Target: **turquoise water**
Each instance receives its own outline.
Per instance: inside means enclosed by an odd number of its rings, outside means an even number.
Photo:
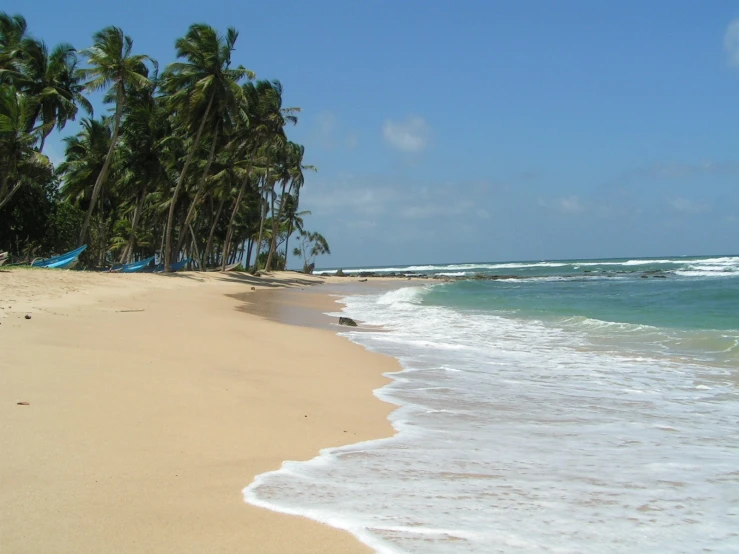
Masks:
[[[327,450],[309,462],[286,462],[280,470],[259,476],[245,491],[246,501],[275,510],[307,516],[350,531],[380,553],[419,552],[435,554],[466,552],[650,553],[739,552],[739,256],[491,263],[372,268],[375,272],[449,276],[507,276],[498,280],[475,279],[425,284],[403,281],[403,288],[344,297],[341,314],[385,328],[385,332],[347,332],[343,335],[369,349],[397,357],[404,370],[375,394],[398,407],[389,418],[397,432],[395,437]]]

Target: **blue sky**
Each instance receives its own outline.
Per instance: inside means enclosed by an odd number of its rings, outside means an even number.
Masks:
[[[52,45],[65,40],[78,48],[89,46],[92,32],[114,23],[134,38],[134,51],[154,56],[162,67],[174,59],[173,41],[193,22],[206,22],[221,30],[233,25],[241,32],[234,60],[265,78],[281,80],[285,90],[285,105],[302,107],[299,125],[289,131],[293,140],[306,145],[306,162],[318,166],[318,173],[308,175],[300,203],[313,213],[306,226],[327,236],[334,255],[318,260],[318,267],[503,260],[739,253],[739,0],[683,0],[599,2],[589,1],[500,1],[244,2],[138,1],[5,1],[2,10],[27,16],[31,33]],[[62,149],[58,135],[49,141],[49,156],[59,159]]]

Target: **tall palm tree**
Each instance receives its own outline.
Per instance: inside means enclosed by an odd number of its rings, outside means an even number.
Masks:
[[[28,95],[18,91],[13,86],[5,85],[0,87],[0,209],[9,202],[12,197],[26,181],[48,179],[51,175],[53,167],[47,157],[38,152],[36,146],[40,134],[38,129],[29,129],[29,121],[32,117],[33,104]]]
[[[82,94],[83,88],[77,68],[78,59],[74,48],[68,44],[61,44],[55,47],[50,55],[45,42],[26,38],[23,43],[22,76],[17,81],[19,86],[34,99],[35,107],[32,125],[40,121],[42,132],[39,150],[43,150],[44,142],[55,126],[59,131],[65,126],[68,120],[74,120],[78,110],[78,104],[91,116],[93,110],[90,103]]]
[[[17,69],[17,65],[23,57],[23,42],[27,35],[27,24],[25,18],[18,14],[11,16],[4,12],[0,12],[0,72],[0,83],[6,81],[6,72],[15,72]]]
[[[119,263],[128,263],[132,258],[136,244],[137,232],[149,193],[161,186],[169,187],[167,162],[170,156],[169,143],[166,139],[171,130],[164,103],[154,96],[155,86],[141,88],[129,97],[126,110],[126,122],[122,134],[122,148],[117,161],[121,192],[128,201],[132,214],[128,230],[128,238],[120,254]]]
[[[262,183],[261,193],[257,195],[260,209],[260,229],[257,244],[257,262],[253,271],[258,271],[258,257],[268,204],[262,201],[262,193],[266,195],[274,184],[272,173],[273,160],[277,159],[286,142],[284,127],[287,122],[296,123],[297,119],[293,114],[299,108],[282,108],[282,87],[279,81],[259,81],[255,83],[248,83],[243,87],[248,106],[249,127],[237,129],[235,144],[247,161],[247,170],[230,217],[222,259],[223,268],[227,265],[223,260],[227,259],[233,232],[234,222],[238,213],[246,187],[251,183],[251,173],[255,158],[259,157],[265,170],[263,178],[256,182],[257,192],[261,191],[258,183]]]
[[[76,135],[63,138],[65,146],[65,160],[57,169],[57,173],[62,176],[61,196],[76,206],[85,205],[89,202],[94,185],[105,163],[110,146],[112,132],[108,121],[103,119],[99,120],[84,118],[80,121],[81,129]]]
[[[171,63],[163,74],[163,88],[169,95],[172,108],[181,116],[190,132],[195,131],[182,169],[173,192],[167,220],[165,242],[165,271],[169,271],[172,259],[172,238],[177,200],[189,170],[194,154],[199,148],[201,138],[207,126],[212,130],[211,139],[217,142],[217,126],[229,111],[243,110],[243,93],[238,83],[245,78],[253,78],[253,73],[242,66],[231,68],[231,56],[239,33],[233,28],[228,28],[226,35],[221,37],[211,26],[203,24],[193,24],[185,35],[175,42],[177,57],[186,61]],[[202,189],[201,185],[194,199],[195,204],[199,200]],[[184,225],[181,234],[185,232]]]
[[[315,166],[303,165],[303,159],[305,151],[304,146],[289,141],[285,149],[282,162],[281,187],[281,193],[279,203],[279,210],[275,217],[274,200],[276,195],[272,193],[272,231],[269,251],[265,266],[266,270],[269,271],[273,268],[271,263],[277,249],[277,245],[278,227],[284,222],[285,209],[288,203],[288,198],[292,200],[294,197],[290,194],[293,189],[298,190],[303,186],[304,182],[303,170],[308,169],[315,171]],[[288,182],[290,183],[289,188],[285,189]]]
[[[90,67],[80,70],[80,76],[88,80],[83,84],[87,91],[96,91],[107,89],[107,97],[115,103],[115,113],[110,146],[104,163],[94,185],[90,203],[81,231],[79,241],[80,247],[85,241],[90,220],[98,196],[108,173],[120,132],[121,119],[126,100],[127,88],[136,89],[151,85],[148,76],[148,69],[145,62],[149,62],[156,67],[156,62],[147,55],[132,55],[133,40],[119,28],[110,26],[94,34],[92,46],[82,51]]]

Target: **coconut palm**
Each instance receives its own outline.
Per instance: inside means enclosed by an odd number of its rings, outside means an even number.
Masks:
[[[203,24],[193,24],[185,35],[175,42],[177,57],[186,61],[171,63],[163,74],[163,88],[169,95],[170,105],[181,117],[189,132],[194,134],[186,159],[172,194],[167,221],[164,251],[166,272],[170,268],[172,256],[172,237],[177,200],[206,127],[211,130],[211,140],[218,141],[218,124],[223,125],[228,113],[243,110],[244,102],[243,93],[238,83],[245,78],[253,79],[253,73],[242,66],[231,68],[231,56],[239,33],[234,29],[229,27],[225,36],[221,36],[210,26]],[[204,180],[193,200],[195,204],[199,201]],[[184,225],[181,234],[185,232]]]
[[[6,204],[25,182],[32,180],[49,179],[53,170],[53,166],[47,157],[38,152],[36,148],[40,135],[39,129],[29,129],[29,122],[32,118],[33,110],[33,103],[29,96],[16,90],[13,86],[5,85],[0,88],[0,210]]]
[[[272,191],[275,182],[272,173],[274,160],[278,159],[287,141],[283,130],[287,122],[296,123],[298,119],[292,114],[300,108],[282,108],[282,87],[279,81],[259,81],[255,83],[248,83],[243,87],[248,109],[249,127],[237,128],[237,135],[233,143],[247,161],[247,170],[232,210],[223,251],[222,262],[224,268],[233,235],[234,222],[241,206],[241,201],[247,186],[251,183],[251,174],[255,160],[258,156],[264,168],[264,177],[256,181],[260,212],[260,229],[257,242],[258,251],[261,243],[268,205],[262,197]],[[257,261],[254,268],[255,273],[259,269],[258,254],[257,250]]]
[[[128,204],[126,211],[131,212],[131,218],[126,227],[127,237],[120,251],[119,263],[128,263],[132,258],[137,240],[137,233],[148,195],[160,186],[168,188],[170,183],[167,167],[171,154],[168,150],[171,143],[166,140],[171,131],[164,103],[154,96],[155,86],[141,88],[129,96],[125,113],[126,117],[121,139],[122,147],[118,157],[119,191]]]
[[[272,269],[271,261],[277,249],[277,244],[278,228],[283,222],[283,218],[285,214],[285,209],[288,204],[288,198],[293,199],[290,193],[294,190],[298,191],[304,185],[304,179],[303,170],[308,169],[315,171],[315,166],[303,165],[303,159],[305,151],[304,146],[289,141],[284,151],[281,166],[282,172],[280,176],[281,188],[281,193],[279,203],[279,210],[275,218],[274,200],[276,195],[272,193],[272,228],[270,246],[268,255],[265,266],[268,272]],[[289,188],[286,188],[289,181]]]
[[[107,98],[115,103],[115,112],[110,146],[103,165],[93,187],[90,204],[80,233],[79,246],[84,243],[93,209],[112,162],[113,154],[119,138],[122,113],[124,108],[128,89],[138,89],[151,85],[146,64],[147,61],[156,67],[156,62],[147,55],[132,55],[133,40],[117,27],[109,26],[93,35],[93,45],[81,52],[87,59],[88,68],[81,69],[79,75],[86,80],[83,87],[89,92],[107,89]]]
[[[109,119],[97,119],[83,118],[80,123],[81,129],[75,136],[64,137],[65,149],[65,161],[57,168],[57,172],[62,178],[62,185],[61,190],[63,198],[78,206],[87,206],[90,201],[95,182],[105,163],[110,146],[112,132]]]
[[[39,150],[43,150],[44,141],[55,127],[59,130],[63,129],[68,120],[74,120],[80,106],[91,116],[92,108],[90,103],[82,94],[83,89],[77,68],[78,59],[74,48],[68,44],[60,44],[49,54],[46,43],[32,39],[25,39],[23,45],[23,57],[20,63],[23,72],[16,81],[18,86],[24,90],[33,100],[35,104],[34,115],[30,124],[41,123],[42,134]]]
[[[23,42],[27,35],[27,24],[25,18],[18,14],[11,16],[4,12],[0,12],[0,83],[7,80],[7,76],[8,72],[16,72],[18,69],[17,64],[23,59]]]

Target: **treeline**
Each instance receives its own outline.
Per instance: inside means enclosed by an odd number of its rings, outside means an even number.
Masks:
[[[78,51],[68,43],[51,48],[29,34],[24,17],[0,13],[0,250],[8,250],[15,260],[28,260],[89,244],[84,260],[88,266],[101,267],[159,255],[167,268],[178,259],[189,258],[200,270],[240,262],[254,270],[284,269],[291,235],[296,234],[299,245],[293,253],[302,256],[305,270],[310,270],[315,256],[330,252],[322,235],[305,230],[299,200],[305,172],[315,168],[304,164],[304,147],[287,139],[286,128],[297,123],[299,108],[282,106],[282,85],[277,81],[256,80],[252,71],[231,62],[238,32],[230,27],[224,36],[206,24],[194,24],[175,43],[176,61],[162,69],[154,58],[135,53],[133,40],[117,27],[108,27],[94,34],[91,47]],[[80,132],[64,139],[64,161],[55,168],[43,151],[49,135],[74,120],[80,121]],[[96,117],[86,94],[101,92],[109,113]]]

